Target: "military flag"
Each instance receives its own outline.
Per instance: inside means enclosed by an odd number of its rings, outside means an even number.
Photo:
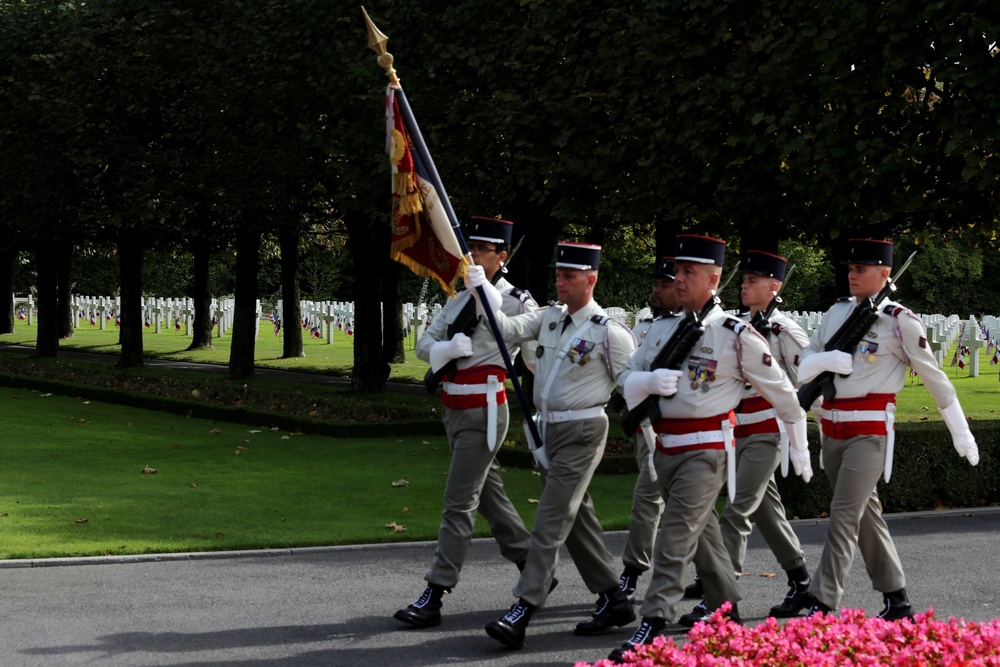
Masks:
[[[411,150],[412,128],[408,127],[407,119],[400,111],[398,97],[403,91],[393,84],[388,87],[386,106],[386,150],[389,156],[392,174],[391,258],[409,268],[418,276],[435,278],[449,295],[454,295],[457,279],[463,276],[468,263],[441,200],[442,194],[438,192],[419,153]]]

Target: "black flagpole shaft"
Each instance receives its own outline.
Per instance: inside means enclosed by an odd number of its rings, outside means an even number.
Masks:
[[[399,107],[407,126],[411,133],[411,138],[418,157],[424,164],[429,179],[436,190],[464,254],[469,255],[469,249],[460,228],[458,220],[433,161],[431,157],[402,88],[395,88],[394,92],[399,102]],[[502,356],[508,376],[511,381],[533,440],[539,447],[543,444],[535,422],[532,418],[530,406],[524,394],[510,356],[505,344],[494,314],[489,307],[484,288],[478,285],[477,291],[489,324]]]

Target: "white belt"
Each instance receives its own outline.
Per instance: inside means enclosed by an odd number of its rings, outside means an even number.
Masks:
[[[595,418],[605,414],[605,406],[596,406],[590,408],[574,410],[556,411],[547,411],[542,414],[546,423],[557,423],[578,420]]]
[[[453,396],[462,395],[486,395],[487,401],[487,419],[486,434],[488,447],[491,452],[495,450],[497,445],[497,416],[498,406],[496,396],[500,393],[505,391],[505,386],[496,375],[487,375],[487,383],[481,384],[462,384],[450,382],[443,382],[442,387],[445,393]]]
[[[659,434],[658,438],[661,447],[667,448],[671,448],[695,445],[700,444],[725,444],[725,436],[721,430],[713,431],[700,431],[683,434]]]
[[[774,408],[769,408],[769,409],[748,413],[736,413],[737,425],[746,425],[758,423],[774,418],[777,418],[777,414]]]
[[[869,421],[886,422],[886,410],[838,410],[824,410],[822,419],[835,423]]]
[[[462,384],[450,382],[443,382],[442,387],[445,392],[452,396],[466,395],[496,394],[506,390],[503,383],[466,384]]]

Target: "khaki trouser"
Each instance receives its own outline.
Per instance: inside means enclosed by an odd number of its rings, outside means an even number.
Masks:
[[[640,434],[635,437],[635,457],[639,472],[634,488],[631,519],[627,540],[622,559],[624,565],[633,567],[643,573],[652,567],[652,552],[657,529],[664,506],[658,483],[650,478],[648,448],[644,435]]]
[[[550,465],[541,473],[543,486],[536,512],[526,564],[523,572],[513,590],[514,595],[535,606],[544,605],[558,562],[560,548],[565,543],[585,585],[595,594],[619,585],[613,556],[609,551],[587,489],[604,452],[608,428],[607,415],[594,418],[547,424],[545,431],[545,446]]]
[[[722,537],[737,576],[743,573],[748,538],[755,524],[784,571],[805,565],[804,555],[798,539],[790,525],[776,485],[774,474],[780,462],[779,433],[768,434],[752,434],[737,440],[736,453],[736,487],[734,500],[727,503],[720,520]]]
[[[659,452],[654,456],[658,480],[665,506],[654,548],[653,572],[641,611],[643,617],[675,621],[678,616],[676,606],[683,596],[684,586],[683,576],[689,563],[694,561],[704,583],[708,609],[714,610],[727,600],[735,603],[743,598],[722,540],[714,505],[725,481],[726,453],[721,450],[706,450],[670,455]]]
[[[881,592],[893,592],[905,587],[905,578],[897,552],[882,515],[881,504],[876,492],[876,484],[883,471],[886,443],[886,436],[857,436],[849,439],[823,438],[822,454],[825,470],[833,491],[827,540],[819,563],[810,586],[810,592],[822,603],[833,609],[839,608],[847,575],[853,562],[855,546],[859,547],[874,589]]]
[[[497,449],[491,452],[486,441],[487,408],[454,409],[444,408],[443,418],[452,453],[451,462],[444,494],[444,508],[435,554],[425,580],[431,583],[451,588],[458,583],[461,571],[472,537],[477,510],[486,519],[504,557],[516,563],[527,558],[529,534],[521,518],[506,494],[495,458],[507,432],[509,414],[507,404],[497,405]]]

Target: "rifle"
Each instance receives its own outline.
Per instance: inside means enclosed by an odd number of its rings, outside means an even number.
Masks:
[[[751,318],[750,323],[761,335],[767,338],[770,331],[770,318],[777,307],[777,305],[783,302],[780,296],[788,280],[795,270],[796,265],[792,265],[786,273],[781,285],[777,291],[773,292],[773,297],[765,309],[760,311]]]
[[[461,332],[470,337],[478,324],[475,299],[470,297],[454,321],[447,329],[447,339],[450,340],[456,333]],[[457,360],[453,359],[436,372],[429,369],[425,374],[423,381],[427,394],[434,394],[440,384],[443,377],[453,375],[457,369]],[[523,242],[523,235],[508,255],[503,267],[495,273],[491,281],[495,285],[505,271],[506,267]]]
[[[869,297],[859,301],[853,312],[824,346],[824,352],[837,350],[852,353],[860,341],[879,317],[878,305],[897,289],[896,283],[918,253],[914,251],[894,276],[890,277],[883,289],[874,297]],[[834,372],[825,371],[801,387],[797,393],[800,406],[807,412],[821,394],[827,402],[835,397]]]
[[[715,306],[721,302],[719,295],[739,271],[738,265],[717,290],[713,290],[712,295],[698,312],[688,312],[651,363],[649,370],[653,371],[661,368],[674,370],[678,370],[704,332],[704,320]],[[622,415],[621,423],[626,436],[634,435],[643,420],[648,418],[653,425],[660,419],[659,395],[650,395],[639,404]],[[673,396],[664,396],[667,400]]]

